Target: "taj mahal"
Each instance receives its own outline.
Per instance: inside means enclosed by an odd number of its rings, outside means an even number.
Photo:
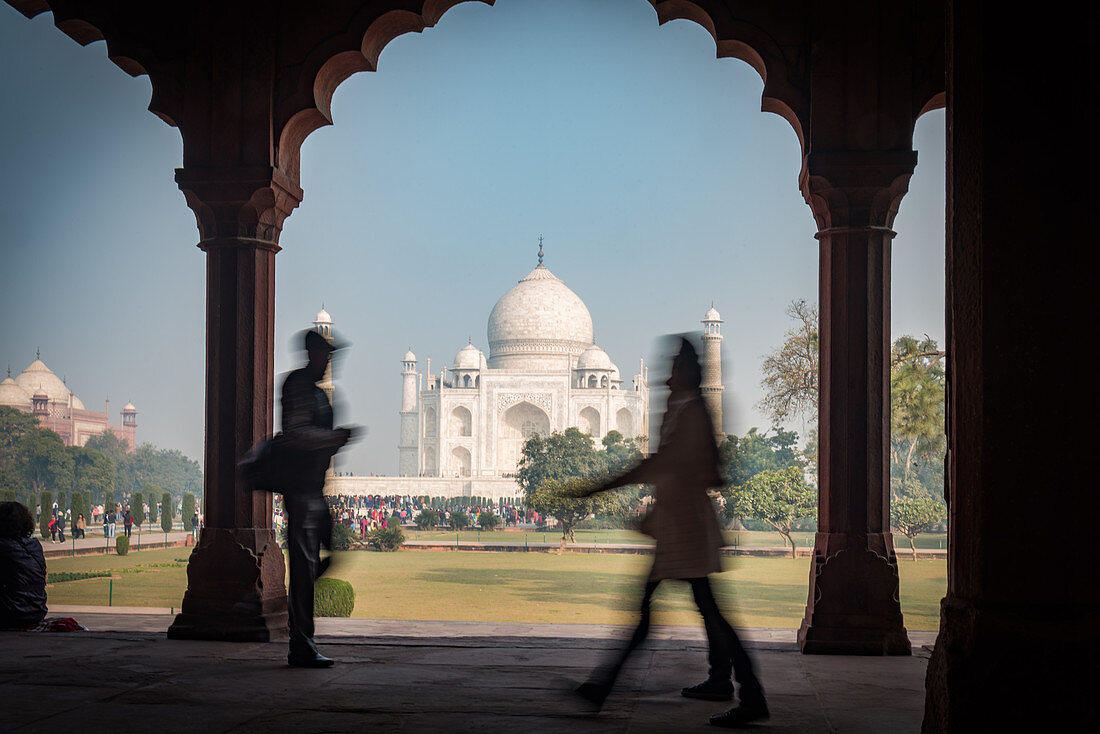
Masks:
[[[470,341],[458,350],[452,362],[433,373],[430,358],[422,372],[411,348],[401,360],[401,393],[398,477],[328,476],[325,493],[346,495],[393,494],[439,497],[472,496],[499,499],[514,497],[520,492],[514,478],[526,439],[575,427],[598,443],[612,429],[629,438],[639,438],[645,451],[650,433],[648,366],[639,358],[636,373],[627,380],[607,353],[595,344],[592,318],[582,299],[545,266],[540,244],[538,265],[498,299],[489,316],[487,328],[488,355]],[[721,432],[720,316],[712,307],[704,318],[704,393],[715,412],[716,434]],[[323,308],[314,320],[314,328],[325,337],[332,333],[332,318]],[[332,384],[327,377],[321,385],[331,396]]]

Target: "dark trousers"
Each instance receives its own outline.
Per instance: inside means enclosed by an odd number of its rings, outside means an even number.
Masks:
[[[286,501],[287,527],[287,538],[289,561],[288,619],[290,634],[291,653],[315,653],[313,607],[314,597],[313,584],[323,571],[320,555],[320,547],[331,548],[331,519],[323,498],[319,496]]]
[[[763,702],[764,696],[762,687],[755,674],[751,660],[733,628],[721,613],[712,592],[708,577],[684,579],[690,584],[695,602],[703,618],[708,640],[709,679],[728,680],[733,675],[740,687],[739,693],[741,700],[749,703]],[[641,617],[627,646],[608,669],[604,683],[612,684],[632,652],[645,641],[649,633],[651,612],[651,599],[660,582],[648,581],[644,589],[640,612]]]

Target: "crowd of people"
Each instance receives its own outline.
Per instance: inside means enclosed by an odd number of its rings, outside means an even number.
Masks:
[[[392,518],[396,515],[401,525],[415,524],[417,516],[426,510],[438,513],[438,525],[453,527],[453,515],[461,513],[466,517],[468,526],[481,525],[485,515],[490,514],[497,518],[496,524],[513,527],[534,527],[546,523],[546,517],[535,511],[515,504],[474,501],[469,498],[431,498],[416,496],[392,495],[367,495],[363,496],[331,495],[326,498],[334,522],[351,528],[365,538],[368,532],[374,529],[387,527],[394,522]],[[277,515],[276,524],[281,526],[281,521]]]

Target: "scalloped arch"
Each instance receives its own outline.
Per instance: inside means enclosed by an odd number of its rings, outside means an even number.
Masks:
[[[409,10],[391,10],[372,20],[355,23],[340,37],[318,47],[305,61],[300,86],[286,101],[291,108],[279,115],[285,122],[280,129],[276,165],[295,181],[300,175],[300,148],[310,134],[321,127],[332,124],[331,103],[336,87],[356,72],[376,70],[379,57],[386,45],[398,36],[434,26],[448,9],[468,0],[426,0],[419,14]],[[654,7],[660,24],[679,19],[690,20],[707,30],[716,42],[716,58],[736,58],[748,64],[760,75],[764,85],[761,104],[762,111],[777,114],[790,124],[805,155],[804,121],[808,105],[805,94],[792,81],[788,62],[778,43],[757,25],[731,17],[723,17],[717,23],[709,11],[693,0],[648,0]],[[492,6],[495,0],[476,0]],[[356,30],[365,23],[366,27],[359,36]]]

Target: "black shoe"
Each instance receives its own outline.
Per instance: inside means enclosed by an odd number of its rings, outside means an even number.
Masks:
[[[727,728],[737,728],[750,723],[766,720],[770,715],[766,704],[747,704],[742,701],[739,705],[723,713],[710,717],[709,723],[715,726]]]
[[[728,701],[733,699],[734,686],[731,680],[723,680],[709,679],[695,686],[683,688],[680,693],[685,697],[705,700],[718,701]]]
[[[288,655],[288,664],[293,667],[314,668],[326,668],[334,665],[335,660],[324,656],[315,651],[311,653],[293,654]]]
[[[597,706],[601,706],[610,693],[611,687],[610,683],[594,681],[587,681],[574,689],[574,693],[589,702]]]

